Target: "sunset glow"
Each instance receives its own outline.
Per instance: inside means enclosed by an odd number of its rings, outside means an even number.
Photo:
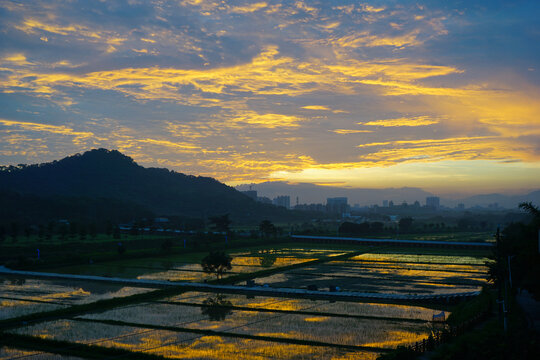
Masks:
[[[360,2],[186,0],[172,3],[155,1],[86,3],[47,1],[20,2],[7,0],[0,4],[0,105],[0,164],[40,163],[95,148],[118,149],[142,165],[165,167],[189,174],[211,176],[230,185],[276,180],[293,182],[338,183],[351,187],[391,187],[414,186],[438,193],[495,191],[506,192],[538,188],[540,173],[540,57],[537,18],[540,8],[538,2],[441,2],[394,1]]]

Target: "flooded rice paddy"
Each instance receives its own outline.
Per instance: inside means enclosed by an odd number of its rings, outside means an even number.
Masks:
[[[108,284],[97,284],[92,282],[57,280],[42,280],[18,278],[0,278],[0,320],[35,313],[54,310],[62,308],[66,308],[73,305],[85,304],[97,301],[119,297],[123,297],[150,291],[150,289]]]
[[[202,282],[213,278],[211,274],[204,273],[200,265],[202,259],[208,253],[196,253],[192,254],[178,255],[166,257],[138,259],[88,264],[50,269],[51,272],[85,275],[158,280]],[[224,277],[242,273],[250,273],[261,270],[277,268],[307,262],[329,256],[336,256],[347,252],[343,250],[321,249],[308,249],[296,247],[286,247],[274,249],[258,249],[231,252],[233,269],[225,274]]]
[[[344,261],[332,261],[287,271],[256,279],[257,283],[283,288],[300,288],[309,285],[328,290],[332,286],[338,286],[343,290],[364,292],[398,294],[442,294],[472,291],[476,291],[486,284],[487,267],[486,262],[490,260],[484,257],[422,254],[378,253],[365,253],[348,259]]]
[[[180,294],[67,317],[45,318],[40,322],[12,328],[9,333],[163,356],[168,358],[203,359],[220,359],[240,356],[243,359],[373,359],[386,350],[420,341],[442,325],[431,322],[432,317],[443,309],[418,305],[301,299],[292,297],[253,296],[187,291]],[[250,273],[264,269],[275,269],[275,274],[254,279],[258,285],[267,284],[272,287],[304,288],[313,285],[326,292],[330,286],[339,286],[342,290],[382,293],[438,294],[478,290],[485,282],[487,270],[483,256],[447,254],[415,254],[375,250],[345,259],[332,260],[331,256],[344,254],[344,250],[320,249],[313,251],[298,247],[285,247],[281,249],[256,249],[232,252],[233,266],[231,274]],[[74,305],[142,293],[148,289],[70,281],[60,281],[6,278],[0,283],[1,297],[0,320],[28,314],[66,308]],[[192,254],[159,258],[128,260],[115,263],[95,264],[55,269],[71,273],[151,279],[172,279],[186,281],[203,281],[210,276],[203,273],[199,264],[201,256]],[[0,359],[27,357],[31,359],[78,359],[45,353],[5,347],[0,351]],[[281,267],[306,263],[302,266],[280,270]],[[308,262],[327,257],[323,263]]]

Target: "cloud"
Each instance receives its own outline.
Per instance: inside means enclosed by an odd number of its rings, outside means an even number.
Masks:
[[[236,13],[243,14],[251,13],[265,8],[269,5],[265,2],[258,2],[256,3],[249,3],[243,6],[235,6],[231,7],[229,11],[232,13]]]
[[[0,119],[0,124],[5,126],[18,128],[24,130],[34,131],[41,132],[47,132],[57,134],[65,135],[74,136],[79,139],[82,138],[86,138],[94,136],[94,134],[90,132],[85,132],[75,131],[71,128],[61,125],[60,126],[54,125],[50,125],[37,123],[16,121],[3,119]]]
[[[40,1],[30,3],[5,1],[0,4],[4,16],[0,54],[0,118],[3,129],[0,159],[3,163],[50,160],[98,146],[120,149],[144,164],[172,167],[181,171],[214,176],[226,182],[258,181],[277,176],[320,176],[313,182],[339,182],[350,173],[360,177],[363,168],[403,169],[407,163],[435,169],[442,162],[489,162],[489,169],[503,169],[510,164],[523,164],[513,170],[531,174],[524,166],[538,164],[540,80],[531,69],[540,61],[540,54],[529,45],[539,42],[533,30],[539,5],[530,2],[525,6],[487,2],[483,6],[451,7],[436,3],[429,6],[383,1],[376,4],[347,1],[338,4],[308,1],[270,2],[187,0],[176,2],[121,2],[96,2],[84,8],[72,2]],[[412,179],[412,169],[402,179]],[[391,176],[396,184],[401,177]],[[429,176],[438,177],[434,169]]]
[[[374,131],[370,130],[364,130],[346,129],[337,129],[335,130],[330,130],[333,132],[337,134],[348,134],[365,133],[371,133]]]
[[[424,126],[431,125],[439,123],[440,119],[435,119],[429,116],[418,116],[416,117],[404,117],[392,119],[387,119],[371,121],[363,123],[359,123],[360,125],[371,126],[393,127],[406,126],[413,127],[420,126]]]
[[[303,106],[300,108],[310,110],[315,110],[330,111],[331,109],[329,107],[320,105],[310,105],[306,106]]]

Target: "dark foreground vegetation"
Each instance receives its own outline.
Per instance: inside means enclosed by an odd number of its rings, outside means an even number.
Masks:
[[[497,244],[493,256],[494,262],[489,263],[489,277],[492,285],[485,289],[480,296],[456,307],[447,321],[448,329],[461,328],[466,331],[459,332],[457,336],[447,336],[443,344],[436,346],[432,338],[428,346],[421,350],[429,352],[423,354],[413,349],[402,347],[391,353],[380,356],[379,360],[404,360],[420,358],[438,360],[462,359],[467,360],[490,359],[503,360],[536,359],[540,358],[540,334],[532,327],[525,311],[518,303],[517,299],[522,291],[529,291],[539,302],[540,298],[540,233],[540,209],[531,203],[523,203],[519,206],[530,215],[527,222],[512,223],[496,234]],[[470,321],[478,318],[482,321]]]

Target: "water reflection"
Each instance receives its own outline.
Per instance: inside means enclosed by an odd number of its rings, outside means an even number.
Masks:
[[[201,313],[208,316],[210,321],[223,321],[228,315],[232,314],[232,303],[226,299],[225,295],[219,294],[214,295],[216,296],[211,296],[204,300],[202,304],[205,305],[201,309]]]
[[[265,250],[267,251],[263,251],[259,252],[259,257],[260,265],[263,267],[270,267],[274,265],[277,259],[277,255],[274,251],[270,250]]]

